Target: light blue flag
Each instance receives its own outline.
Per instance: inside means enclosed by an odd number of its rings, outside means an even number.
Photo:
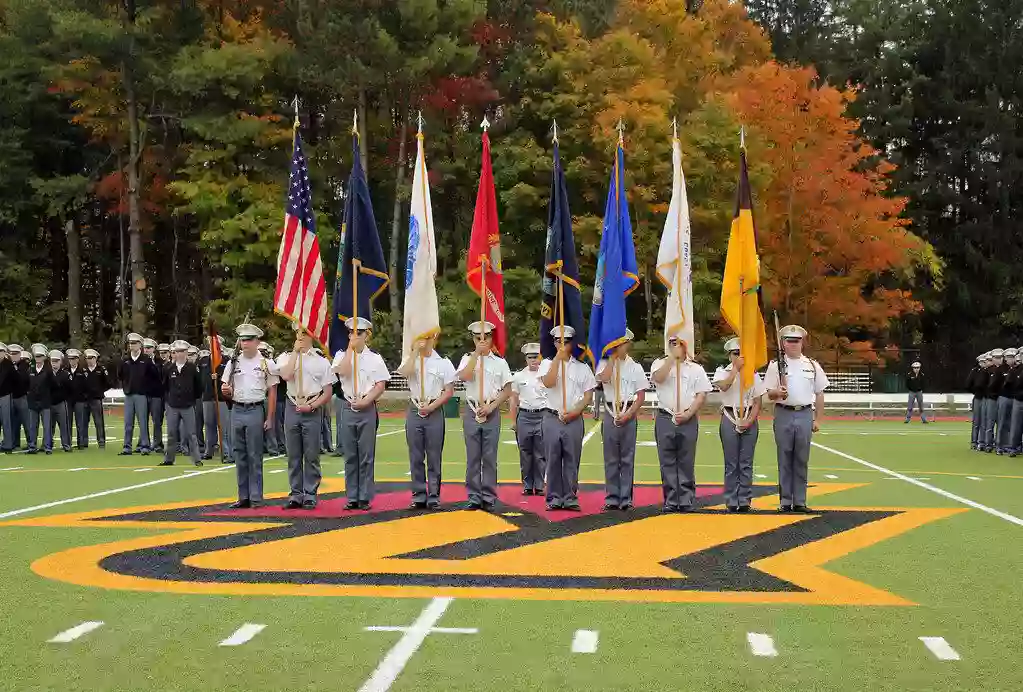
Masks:
[[[611,175],[603,223],[591,313],[588,345],[596,361],[606,357],[609,351],[624,341],[627,326],[626,307],[626,297],[639,286],[638,273],[630,217],[624,182],[624,153],[620,141],[616,151],[614,168]]]

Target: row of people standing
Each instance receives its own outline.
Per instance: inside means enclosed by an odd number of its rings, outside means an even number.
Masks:
[[[979,355],[976,364],[967,376],[966,389],[974,396],[972,406],[971,450],[1015,457],[1023,452],[1023,348],[1010,347],[1005,349],[997,348]]]
[[[59,432],[59,444],[66,453],[72,451],[72,440],[75,435],[78,449],[88,448],[90,420],[95,425],[97,440],[102,448],[105,441],[103,399],[110,382],[106,369],[98,364],[98,352],[86,348],[84,355],[76,349],[68,349],[66,354],[58,350],[48,350],[45,345],[36,343],[27,351],[17,344],[0,344],[0,450],[8,454],[21,447],[23,432],[28,455],[40,452],[40,428],[42,433],[42,452],[52,455],[55,433]]]

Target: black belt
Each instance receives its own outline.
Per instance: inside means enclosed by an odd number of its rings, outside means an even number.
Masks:
[[[775,405],[784,409],[792,411],[796,411],[796,412],[811,408],[811,405],[793,406],[779,403]]]
[[[519,413],[541,413],[551,410],[547,408],[539,408],[535,409],[523,408],[520,407],[518,410]]]
[[[234,402],[234,407],[249,408],[262,407],[264,402],[256,402],[250,403],[238,402]]]

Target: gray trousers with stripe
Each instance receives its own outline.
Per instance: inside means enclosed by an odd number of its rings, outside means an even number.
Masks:
[[[344,451],[346,494],[348,501],[371,502],[375,495],[375,454],[376,436],[379,423],[379,416],[375,405],[360,411],[354,411],[345,399],[342,405],[342,420]]]
[[[194,406],[179,408],[168,405],[165,410],[168,435],[167,444],[164,451],[164,461],[173,463],[175,455],[180,444],[184,444],[194,463],[200,461],[199,444],[196,433],[196,424]]]
[[[605,478],[605,504],[622,508],[632,507],[633,496],[637,431],[637,421],[635,417],[623,425],[616,427],[613,417],[605,410],[602,414],[601,429]]]
[[[284,425],[286,441],[284,445],[288,454],[289,499],[298,502],[316,502],[321,479],[320,450],[319,438],[324,412],[322,407],[307,413],[296,412],[294,403],[288,400],[283,404],[286,408]]]
[[[661,475],[665,510],[671,510],[693,506],[696,500],[695,457],[699,431],[698,419],[696,415],[679,425],[674,424],[673,416],[665,411],[658,410],[655,421],[655,435]]]
[[[419,416],[417,407],[410,405],[406,414],[405,429],[409,456],[412,498],[413,502],[439,503],[442,478],[442,461],[445,433],[445,422],[443,408],[438,408],[425,418]]]
[[[134,427],[137,420],[140,430],[139,450],[149,451],[151,446],[148,425],[148,399],[144,394],[125,395],[124,404],[124,426],[123,447],[124,451],[131,451],[134,433]]]
[[[754,455],[759,433],[759,425],[756,421],[742,433],[737,432],[734,424],[722,413],[719,430],[724,459],[724,494],[726,506],[733,508],[741,506],[750,506],[752,497],[753,468]]]
[[[251,502],[261,502],[263,498],[263,425],[264,421],[262,405],[245,406],[236,404],[232,412],[232,425],[233,445],[239,500],[247,500]]]
[[[463,409],[463,436],[465,441],[467,462],[466,473],[466,486],[469,501],[489,505],[497,501],[497,456],[501,425],[500,411],[495,409],[483,423],[477,423],[474,412],[466,404]]]
[[[2,432],[2,444],[0,444],[0,450],[5,451],[9,451],[13,449],[14,443],[14,434],[13,407],[11,394],[0,397],[0,432]]]
[[[1004,396],[999,396],[997,400],[997,434],[995,446],[998,451],[1009,452],[1010,442],[1010,433],[1011,419],[1014,400],[1012,398]]]
[[[59,431],[61,446],[65,451],[71,450],[71,434],[69,410],[67,402],[60,402],[51,406],[51,427]]]
[[[777,451],[780,497],[780,505],[806,505],[808,469],[812,433],[813,411],[810,407],[795,411],[776,406],[774,410],[774,432]]]
[[[543,443],[542,426],[545,413],[541,411],[519,411],[516,418],[516,440],[519,451],[520,471],[524,490],[535,490],[539,491],[543,489],[546,469],[545,453]]]
[[[972,412],[971,441],[971,447],[977,447],[980,441],[982,428],[983,408],[984,399],[974,396],[971,406]]]
[[[578,478],[585,427],[581,415],[568,423],[563,423],[556,412],[549,411],[544,414],[542,430],[547,468],[547,489],[546,498],[547,504],[557,507],[578,505]]]

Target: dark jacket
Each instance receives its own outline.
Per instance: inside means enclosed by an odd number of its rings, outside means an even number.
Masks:
[[[58,405],[70,400],[71,394],[71,372],[66,368],[61,367],[54,372],[55,384],[51,405]]]
[[[1003,362],[1003,364],[995,368],[995,372],[992,376],[989,386],[989,393],[991,397],[995,398],[1006,395],[1003,392],[1010,367]]]
[[[1003,389],[1003,396],[1014,398],[1018,398],[1023,397],[1023,392],[1020,391],[1023,386],[1023,365],[1016,365],[1009,369],[1004,382]]]
[[[105,393],[110,387],[110,378],[105,367],[97,365],[95,369],[90,371],[85,367],[86,379],[87,383],[85,389],[86,399],[90,400],[101,399],[105,398]]]
[[[136,361],[129,354],[124,357],[119,365],[118,376],[125,395],[149,395],[152,381],[160,382],[160,374],[155,364],[147,355],[141,353]]]
[[[73,371],[69,370],[71,377],[68,402],[72,404],[87,401],[88,374],[86,368],[81,366]]]
[[[201,399],[204,401],[214,401],[214,383],[213,374],[211,370],[211,359],[208,357],[203,357],[198,360],[196,364],[199,370],[201,386]],[[219,399],[219,391],[218,391],[217,396]]]
[[[167,371],[170,362],[154,357],[153,361],[156,371],[155,377],[151,372],[148,379],[148,383],[146,387],[146,396],[153,398],[162,398],[164,395],[164,390]]]
[[[925,377],[922,370],[918,373],[914,374],[912,368],[906,376],[906,385],[909,392],[922,392],[925,387]]]
[[[28,381],[27,402],[30,409],[36,411],[42,411],[49,408],[53,403],[55,393],[58,388],[58,383],[48,362],[37,372],[34,362],[28,370]]]
[[[965,383],[965,390],[975,396],[979,396],[978,392],[979,386],[980,375],[983,371],[979,365],[975,365],[968,373]]]
[[[15,383],[15,379],[17,375],[14,364],[7,358],[0,358],[0,397],[6,396],[11,394],[14,388]]]
[[[981,380],[983,394],[984,398],[997,398],[997,393],[1000,389],[1000,376],[997,368],[992,366],[984,369]]]
[[[12,394],[13,399],[27,396],[29,385],[29,361],[23,358],[16,363],[16,372]]]
[[[167,364],[163,369],[164,379],[163,397],[166,405],[176,408],[189,408],[194,406],[196,401],[201,395],[201,386],[199,370],[195,365],[186,362],[179,371],[177,366],[172,363]]]

